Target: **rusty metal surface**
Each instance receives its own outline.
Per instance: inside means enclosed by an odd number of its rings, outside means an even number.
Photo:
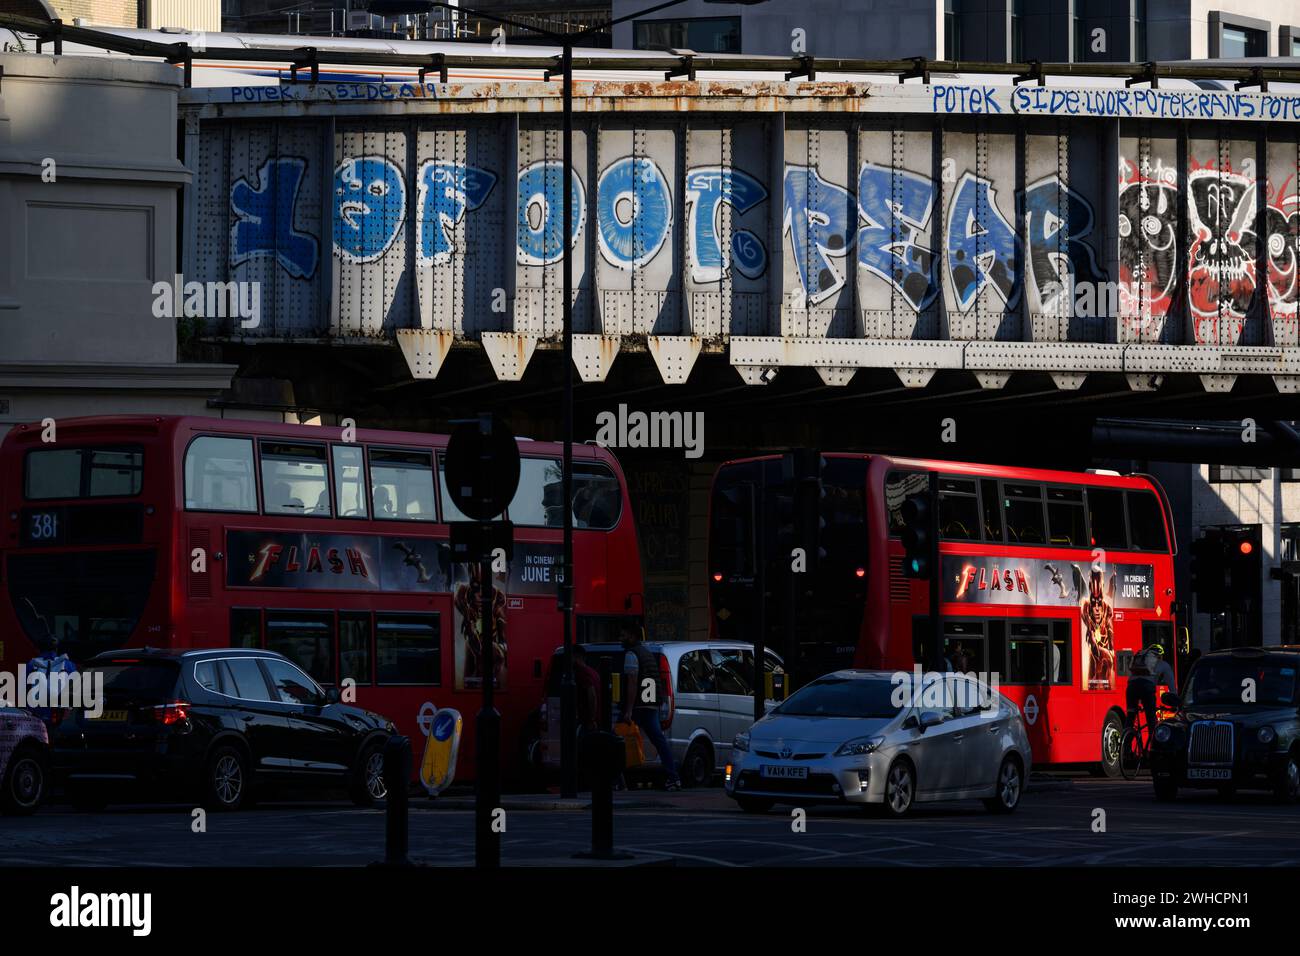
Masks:
[[[1300,367],[1297,299],[1300,288],[1300,94],[1284,90],[1235,92],[1094,85],[1068,89],[932,76],[930,84],[862,81],[602,80],[577,86],[574,181],[575,359],[584,380],[602,380],[620,351],[649,348],[666,382],[684,382],[698,354],[728,349],[744,380],[762,384],[784,365],[815,366],[828,384],[845,384],[859,367],[894,368],[908,385],[922,386],[935,369],[960,367],[998,388],[1016,371],[1049,371],[1060,388],[1075,388],[1092,372],[1124,373],[1137,388],[1162,375],[1196,376],[1210,388],[1238,376],[1267,376],[1289,390]],[[457,343],[483,342],[498,378],[519,378],[535,349],[559,343],[562,221],[558,83],[504,81],[471,83],[325,83],[185,91],[181,110],[196,139],[187,258],[204,279],[257,281],[264,297],[260,329],[208,328],[243,340],[436,333]],[[421,378],[438,372],[415,336],[402,344]]]

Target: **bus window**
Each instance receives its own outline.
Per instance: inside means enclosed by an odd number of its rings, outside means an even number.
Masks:
[[[945,668],[957,673],[988,672],[988,648],[982,621],[948,621],[944,622],[943,645],[943,656],[946,662]]]
[[[521,458],[519,483],[508,509],[510,520],[517,525],[539,527],[558,527],[563,525],[563,513],[559,507],[548,508],[546,502],[548,486],[560,487],[561,477],[561,464],[559,460],[548,458]],[[575,527],[580,526],[575,519]]]
[[[250,439],[202,436],[190,443],[185,455],[185,506],[187,510],[253,513],[257,510],[252,443]]]
[[[1052,634],[1051,638],[1052,644],[1050,663],[1050,678],[1052,683],[1071,684],[1071,663],[1072,657],[1070,649],[1071,625],[1070,620],[1059,620],[1051,622]]]
[[[377,614],[376,619],[376,648],[377,682],[381,685],[439,685],[441,666],[440,620],[438,614]]]
[[[1115,489],[1090,488],[1087,492],[1087,506],[1092,547],[1110,550],[1125,550],[1127,546],[1127,534],[1125,524],[1123,492]]]
[[[605,464],[598,463],[575,463],[573,473],[575,527],[602,530],[611,530],[617,525],[621,516],[622,494],[617,479]]]
[[[1128,491],[1127,496],[1131,545],[1134,550],[1168,552],[1169,548],[1159,502],[1154,494],[1148,491]]]
[[[983,520],[983,540],[991,542],[1003,542],[1003,526],[1001,506],[1001,500],[998,490],[997,481],[993,479],[983,479],[979,481]]]
[[[1042,544],[1046,542],[1042,494],[1042,487],[1034,484],[1003,482],[1004,508],[1008,543],[1029,544]]]
[[[33,450],[26,454],[24,491],[27,500],[42,500],[68,498],[131,497],[139,494],[142,486],[143,450],[135,447],[104,447]]]
[[[889,525],[889,536],[898,537],[902,532],[904,525],[901,512],[903,503],[912,495],[923,493],[928,489],[928,475],[923,472],[890,472],[886,477],[884,493]]]
[[[246,648],[261,648],[261,610],[256,608],[233,608],[231,612],[231,622],[230,643],[231,647]]]
[[[333,613],[297,611],[268,611],[266,615],[266,648],[284,655],[321,683],[333,683]]]
[[[1004,680],[1011,684],[1042,684],[1048,682],[1053,647],[1046,624],[1037,622],[1028,623],[1018,622],[1011,624],[1007,658],[1007,668]]]
[[[339,675],[340,681],[352,679],[359,685],[369,685],[373,681],[370,644],[370,617],[368,612],[340,612],[339,617]]]
[[[331,514],[330,498],[326,473],[326,448],[322,445],[273,442],[262,442],[260,448],[264,513],[327,516]]]
[[[952,540],[980,540],[980,526],[976,482],[970,479],[940,477],[939,524],[941,538]]]
[[[373,502],[372,513],[378,520],[436,521],[431,454],[427,452],[370,448],[369,453]]]
[[[450,496],[446,482],[445,469],[445,455],[438,455],[438,474],[439,488],[442,506],[442,518],[443,522],[466,521],[471,519],[458,509]],[[523,465],[524,459],[521,459],[521,486],[523,481]],[[504,514],[496,516],[496,520],[500,520]],[[373,456],[372,458],[372,476],[373,474]]]
[[[367,514],[367,497],[365,485],[363,450],[358,446],[333,445],[333,469],[334,495],[340,517],[356,517],[365,518]]]
[[[30,500],[72,498],[81,497],[82,449],[53,449],[29,452],[26,457],[25,496]]]
[[[1049,540],[1052,545],[1058,545],[1076,547],[1088,547],[1084,517],[1083,494],[1080,488],[1049,486],[1047,490],[1047,504]]]

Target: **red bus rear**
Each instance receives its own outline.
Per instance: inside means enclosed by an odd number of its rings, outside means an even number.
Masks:
[[[827,455],[822,470],[820,554],[804,579],[788,573],[791,546],[799,543],[794,498],[778,457],[729,462],[720,468],[713,482],[710,519],[711,619],[715,636],[751,641],[757,620],[752,571],[765,556],[768,643],[784,655],[796,684],[840,667],[910,670],[923,659],[929,609],[929,582],[904,577],[901,508],[907,497],[926,490],[930,469],[939,472],[941,666],[997,675],[1001,691],[1022,708],[1036,763],[1100,762],[1104,740],[1117,746],[1125,708],[1126,677],[1133,652],[1153,642],[1162,643],[1174,662],[1173,520],[1163,490],[1149,477],[1044,470],[860,455]],[[753,541],[752,527],[761,484],[767,487],[766,542]]]
[[[53,435],[38,425],[15,427],[0,447],[0,499],[5,525],[0,541],[0,668],[11,670],[36,655],[35,641],[48,629],[75,661],[120,647],[265,647],[283,653],[326,686],[355,687],[355,703],[385,715],[421,749],[416,717],[425,701],[466,715],[457,776],[472,776],[474,724],[487,657],[477,644],[477,567],[449,562],[447,521],[464,520],[445,492],[441,462],[446,436],[241,421],[170,417],[106,417],[60,421]],[[555,589],[562,562],[561,445],[521,440],[521,483],[506,516],[516,525],[514,555],[495,576],[501,599],[493,632],[506,635],[491,654],[502,718],[503,769],[512,773],[535,734],[545,668],[563,636]],[[642,580],[636,533],[622,469],[604,448],[574,448],[575,631],[578,640],[612,640],[619,618],[641,616]]]

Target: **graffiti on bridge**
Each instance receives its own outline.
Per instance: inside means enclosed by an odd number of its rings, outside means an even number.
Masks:
[[[782,183],[782,230],[791,251],[797,286],[807,307],[827,301],[845,287],[849,254],[867,274],[888,284],[904,307],[918,313],[934,305],[945,283],[950,290],[949,309],[967,313],[987,289],[1007,308],[1016,308],[1028,280],[1044,312],[1069,311],[1062,291],[1105,278],[1091,244],[1098,221],[1092,203],[1053,173],[1009,197],[995,181],[966,170],[943,187],[929,174],[867,162],[858,171],[855,190],[832,181],[815,167],[787,164]],[[1253,170],[1191,160],[1185,178],[1186,238],[1179,237],[1180,178],[1175,167],[1157,160],[1145,166],[1121,157],[1117,211],[1119,316],[1136,332],[1168,314],[1181,288],[1199,345],[1235,338],[1254,301],[1265,294],[1270,316],[1295,319],[1300,291],[1300,203],[1293,180],[1263,184],[1265,236],[1258,235],[1257,201],[1262,189]],[[618,158],[600,171],[592,204],[581,176],[571,171],[574,243],[581,241],[588,207],[594,210],[597,249],[604,261],[623,271],[640,270],[672,252],[677,203],[668,175],[648,156]],[[694,283],[712,283],[729,274],[753,281],[766,274],[769,257],[760,223],[744,218],[770,199],[761,181],[734,167],[710,165],[687,169],[683,178],[684,269]],[[317,272],[319,238],[297,224],[309,162],[301,157],[271,158],[230,186],[230,265],[270,259],[294,278],[309,279]],[[333,253],[346,263],[367,264],[385,256],[406,228],[412,186],[398,163],[383,155],[347,157],[333,170],[331,219]],[[414,175],[415,259],[422,267],[447,262],[468,250],[457,248],[459,226],[488,203],[498,185],[498,174],[467,163],[425,160]],[[516,261],[527,266],[552,265],[563,257],[563,165],[547,159],[517,171]],[[723,207],[733,214],[724,228]]]
[[[912,311],[926,310],[936,299],[940,288],[932,242],[922,240],[931,230],[938,187],[930,175],[868,162],[859,171],[856,199],[848,189],[826,180],[816,169],[804,166],[786,166],[784,231],[790,235],[796,266],[809,305],[816,305],[838,292],[846,281],[845,259],[855,245],[858,265],[890,284]],[[944,247],[939,257],[946,265],[958,311],[967,312],[987,287],[1010,309],[1016,306],[1022,289],[1016,263],[1021,239],[999,205],[997,188],[991,180],[966,171],[953,187],[944,225]],[[1036,290],[1050,297],[1080,281],[1097,281],[1103,276],[1092,249],[1084,242],[1096,225],[1093,210],[1085,198],[1052,175],[1029,186],[1024,195],[1029,270]]]
[[[294,227],[307,161],[283,156],[263,163],[255,184],[241,178],[230,189],[230,207],[235,219],[230,261],[233,267],[258,257],[272,257],[295,278],[309,278],[315,273],[317,238]],[[656,164],[643,157],[625,157],[607,166],[598,179],[596,210],[600,253],[607,262],[621,269],[643,268],[662,253],[673,230],[673,196],[665,176]],[[399,163],[381,155],[345,158],[333,172],[332,239],[335,254],[347,263],[365,264],[384,257],[407,226],[407,182]],[[417,260],[421,266],[449,261],[456,252],[456,228],[487,201],[497,182],[497,174],[468,164],[428,160],[418,167],[416,212]],[[688,230],[687,252],[695,282],[717,282],[725,272],[719,213],[724,203],[744,215],[767,199],[767,190],[757,179],[738,169],[704,165],[687,172]],[[563,253],[563,163],[549,160],[530,164],[519,171],[516,219],[516,259],[522,265],[545,266],[559,262]],[[729,263],[742,276],[755,280],[767,270],[767,250],[755,232],[739,227],[731,230]],[[572,237],[578,243],[585,223],[587,196],[581,177],[573,171]]]
[[[1258,233],[1259,180],[1250,166],[1239,171],[1218,162],[1199,164],[1192,158],[1187,174],[1186,300],[1197,345],[1238,340],[1244,320],[1260,294],[1265,294],[1269,317],[1295,320],[1300,292],[1297,247],[1300,240],[1300,200],[1290,179],[1275,187],[1265,181],[1264,245]],[[1136,162],[1121,157],[1119,209],[1120,262],[1123,313],[1139,328],[1170,311],[1178,284],[1178,176],[1175,168],[1158,161],[1143,174]],[[1144,285],[1150,289],[1147,302],[1139,301],[1134,291]],[[1261,282],[1261,255],[1267,271]]]

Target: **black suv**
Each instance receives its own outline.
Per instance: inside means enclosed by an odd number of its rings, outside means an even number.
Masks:
[[[243,649],[163,650],[145,648],[102,653],[84,664],[83,675],[102,674],[104,689],[100,713],[75,710],[52,733],[51,756],[54,777],[74,806],[96,809],[119,795],[197,798],[213,810],[236,810],[252,800],[254,788],[280,783],[312,783],[347,787],[355,803],[366,806],[384,798],[382,750],[394,726],[382,716],[340,703],[337,690],[326,691],[287,658],[271,651]]]
[[[1158,725],[1151,740],[1151,766],[1156,797],[1161,800],[1174,800],[1179,787],[1216,788],[1226,796],[1238,788],[1271,789],[1279,800],[1294,802],[1300,791],[1300,648],[1239,648],[1207,654],[1198,660],[1188,676],[1183,698],[1166,692],[1162,702],[1179,713]]]

